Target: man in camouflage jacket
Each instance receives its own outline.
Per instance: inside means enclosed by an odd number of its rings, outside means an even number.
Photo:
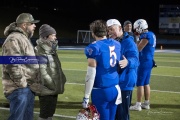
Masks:
[[[10,106],[10,116],[7,120],[33,120],[33,115],[35,92],[39,91],[38,83],[37,82],[38,78],[39,66],[38,64],[3,64],[2,69],[2,81],[4,93],[5,97],[9,100]],[[31,56],[35,56],[35,54],[33,46],[30,40],[31,37],[33,36],[36,25],[34,24],[39,22],[39,20],[34,20],[34,19],[31,14],[27,13],[22,13],[17,17],[16,22],[11,23],[9,26],[7,26],[4,32],[5,36],[7,37],[2,47],[2,56]]]

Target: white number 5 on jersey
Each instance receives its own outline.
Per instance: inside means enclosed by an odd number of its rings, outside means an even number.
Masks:
[[[116,61],[117,57],[116,53],[114,52],[115,46],[109,46],[110,54],[110,66],[113,67],[116,65]]]

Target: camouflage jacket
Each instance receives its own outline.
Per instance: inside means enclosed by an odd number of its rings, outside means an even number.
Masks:
[[[61,67],[61,63],[56,52],[56,48],[55,50],[51,49],[54,48],[50,45],[48,40],[44,40],[40,38],[35,42],[37,42],[37,46],[35,47],[36,55],[39,56],[43,56],[47,58],[47,64],[39,64],[40,68],[40,82],[42,86],[41,85],[40,94],[41,96],[48,95],[52,95],[63,94],[64,90],[64,86],[66,81],[66,78],[63,72]],[[56,44],[57,46],[57,43]]]
[[[38,77],[39,65],[37,64],[3,64],[2,67],[2,80],[3,88],[5,96],[7,96],[15,90],[19,88],[23,88],[29,86],[33,92],[38,92],[39,90],[37,78]],[[12,23],[8,26],[7,26],[4,32],[5,36],[7,37],[5,41],[2,46],[2,56],[35,56],[35,54],[33,46],[30,40],[27,36],[27,35],[21,28],[16,26],[15,23]]]

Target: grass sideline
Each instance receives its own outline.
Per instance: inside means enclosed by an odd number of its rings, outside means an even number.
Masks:
[[[180,81],[180,53],[155,53],[155,59],[157,63],[158,67],[157,68],[153,68],[152,72],[151,83],[151,110],[142,110],[141,112],[135,111],[130,111],[130,118],[133,120],[179,120],[180,114],[180,87],[179,89]],[[87,65],[87,61],[84,55],[83,50],[58,50],[58,54],[61,61],[63,70],[67,78],[67,82],[65,86],[65,90],[64,94],[59,95],[57,107],[55,115],[54,120],[70,120],[74,119],[78,112],[81,107],[81,103],[83,95],[84,87],[84,80],[86,72]],[[9,114],[9,110],[3,107],[7,102],[3,94],[2,89],[2,85],[0,82],[0,120],[7,120]],[[34,120],[37,120],[38,116],[39,108],[38,99],[36,96],[35,105],[34,112],[35,112],[34,116]],[[135,103],[136,101],[136,88],[134,89],[132,102]],[[2,76],[1,73],[1,67],[0,70],[0,76]]]

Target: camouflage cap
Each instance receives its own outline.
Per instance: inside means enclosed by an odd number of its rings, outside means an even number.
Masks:
[[[23,23],[27,22],[32,23],[37,23],[41,20],[34,20],[33,16],[31,14],[27,13],[22,13],[17,17],[16,22],[17,23]]]

